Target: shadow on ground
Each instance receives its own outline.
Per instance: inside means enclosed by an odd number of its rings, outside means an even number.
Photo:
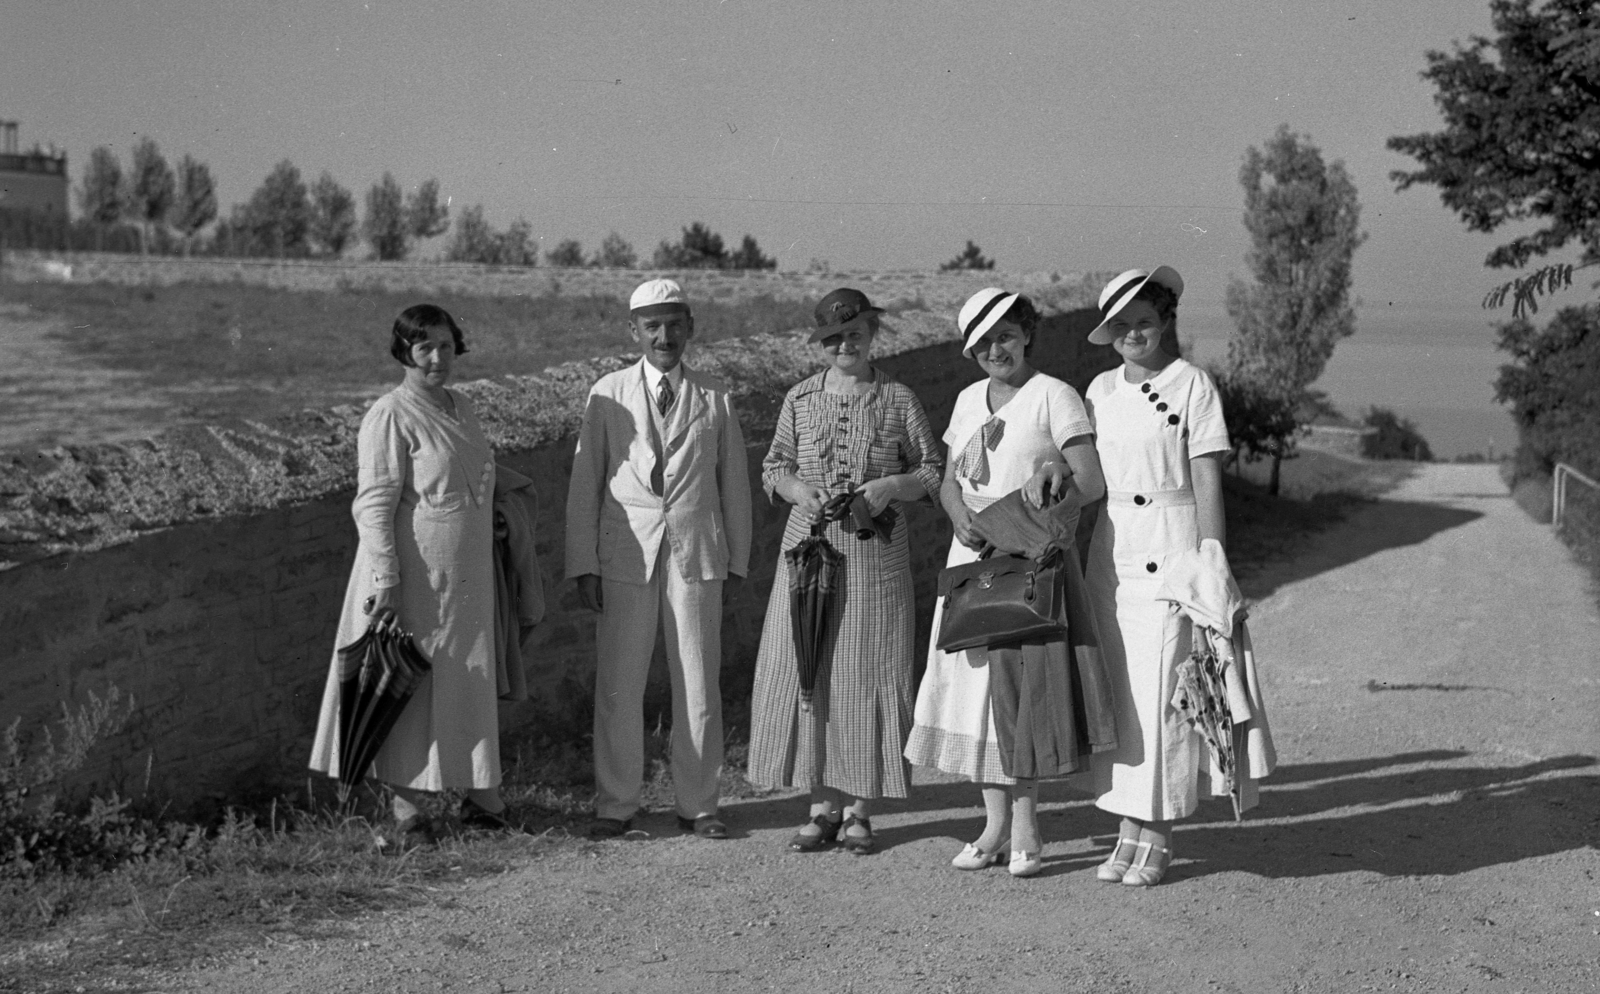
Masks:
[[[1236,823],[1226,800],[1210,800],[1176,832],[1177,858],[1168,879],[1181,880],[1236,870],[1270,878],[1319,876],[1365,870],[1389,876],[1450,875],[1557,853],[1600,846],[1600,775],[1576,772],[1596,768],[1596,757],[1581,755],[1554,757],[1516,766],[1456,766],[1415,770],[1416,764],[1458,761],[1470,753],[1435,750],[1368,759],[1283,766],[1262,786],[1260,807]],[[928,812],[944,816],[876,830],[884,851],[926,839],[950,839],[952,855],[982,831],[984,821],[978,789],[971,783],[917,785],[909,799],[881,802],[881,814]],[[1040,802],[1052,806],[1040,816],[1046,842],[1092,837],[1101,845],[1095,852],[1046,857],[1047,874],[1077,871],[1103,859],[1116,830],[1116,819],[1061,782],[1044,784]],[[727,808],[736,833],[801,825],[807,814],[805,795],[737,802]]]
[[[1333,526],[1323,540],[1298,550],[1291,556],[1264,556],[1260,565],[1239,577],[1241,589],[1250,599],[1260,599],[1289,584],[1339,568],[1388,550],[1420,544],[1443,532],[1465,525],[1483,516],[1482,512],[1424,502],[1384,499],[1369,501],[1349,495],[1323,495],[1314,501],[1336,501],[1342,499],[1356,506],[1349,507],[1347,519]]]

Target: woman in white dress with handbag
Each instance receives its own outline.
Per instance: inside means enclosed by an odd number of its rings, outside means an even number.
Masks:
[[[967,300],[958,317],[966,357],[973,358],[987,376],[959,394],[944,440],[950,453],[939,497],[956,530],[946,566],[976,561],[985,542],[973,529],[973,514],[1019,488],[1034,507],[1043,504],[1046,489],[1087,504],[1099,497],[1103,487],[1093,441],[1093,429],[1081,399],[1067,383],[1033,369],[1026,357],[1040,317],[1027,297],[988,287]],[[1009,870],[1015,876],[1030,876],[1040,871],[1042,845],[1037,822],[1037,780],[1020,780],[1006,775],[992,711],[992,692],[986,654],[981,651],[941,652],[936,645],[942,612],[941,603],[935,609],[928,663],[915,704],[914,726],[904,754],[914,764],[965,777],[981,785],[986,812],[986,829],[951,860],[958,869],[978,870],[998,864],[1009,854]]]

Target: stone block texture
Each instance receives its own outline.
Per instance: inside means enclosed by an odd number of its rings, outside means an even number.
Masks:
[[[24,535],[25,554],[0,554],[0,624],[7,655],[0,667],[0,724],[21,718],[25,734],[36,733],[68,706],[113,684],[135,700],[133,716],[123,731],[97,748],[80,784],[187,809],[262,797],[305,783],[305,763],[356,539],[349,511],[354,467],[353,431],[361,412],[342,410],[255,428],[280,453],[311,452],[316,458],[277,458],[262,466],[240,465],[179,437],[85,453],[61,450],[0,467],[0,524]],[[468,384],[503,462],[537,480],[542,500],[538,542],[549,609],[528,674],[532,700],[503,709],[504,736],[580,740],[590,727],[594,623],[560,575],[564,556],[562,515],[578,412],[590,381],[632,357],[569,364],[518,384]],[[775,411],[786,387],[818,367],[818,350],[790,334],[716,343],[691,354],[691,361],[735,385],[755,490]],[[732,736],[743,736],[756,652],[786,511],[758,497],[751,576],[730,590],[724,626],[724,691]],[[879,364],[915,389],[941,433],[959,390],[982,374],[962,356],[948,314],[906,318],[880,339]],[[1034,350],[1038,365],[1081,388],[1114,357],[1084,342],[1095,312],[1074,309],[1049,317]],[[951,531],[941,511],[919,507],[910,515],[923,646]],[[646,713],[669,715],[660,648]],[[620,286],[640,278],[630,273],[609,277]],[[484,271],[484,286],[510,276]]]

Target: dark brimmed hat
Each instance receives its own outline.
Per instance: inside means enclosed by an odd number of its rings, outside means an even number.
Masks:
[[[1110,344],[1114,338],[1107,329],[1106,324],[1131,301],[1145,284],[1152,281],[1171,290],[1175,298],[1181,298],[1184,286],[1181,276],[1170,266],[1162,265],[1151,271],[1140,269],[1131,269],[1123,272],[1107,283],[1099,298],[1101,322],[1088,336],[1092,344]]]
[[[825,295],[814,308],[814,317],[817,326],[807,340],[814,343],[838,333],[841,327],[864,315],[884,313],[884,309],[874,306],[865,294],[853,288],[839,288]]]

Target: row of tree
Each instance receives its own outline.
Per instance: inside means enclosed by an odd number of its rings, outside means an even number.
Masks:
[[[229,256],[340,257],[360,239],[368,243],[373,257],[382,260],[404,259],[420,242],[451,230],[449,204],[441,199],[438,179],[429,178],[407,194],[388,171],[365,193],[364,215],[358,219],[356,196],[326,171],[310,184],[287,158],[276,165],[246,202],[234,206],[227,217],[219,219],[214,179],[207,165],[186,154],[173,170],[153,139],[144,138],[136,145],[127,171],[109,146],[92,150],[76,194],[86,221],[109,232],[124,224],[136,227],[140,251],[198,251]],[[539,254],[531,223],[521,216],[499,231],[486,220],[481,203],[461,211],[443,255],[449,260],[525,267],[538,265]],[[778,261],[764,254],[753,236],[746,234],[737,248],[728,250],[721,236],[699,221],[683,229],[679,241],[661,241],[651,261],[657,269],[773,270]],[[577,239],[564,239],[544,255],[548,266],[633,268],[640,262],[634,247],[613,230],[589,257]],[[201,243],[200,232],[216,221],[209,243]]]

